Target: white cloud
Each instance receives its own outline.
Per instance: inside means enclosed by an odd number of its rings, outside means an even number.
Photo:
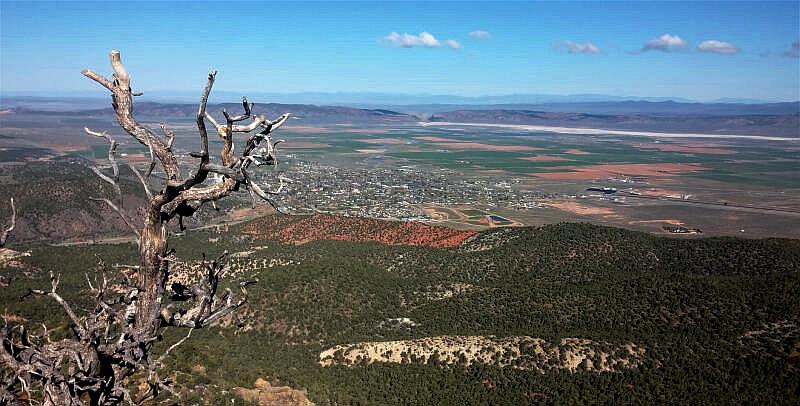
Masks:
[[[600,52],[600,50],[597,46],[590,42],[581,43],[577,43],[569,40],[565,40],[559,44],[559,47],[567,50],[568,53],[573,54],[596,54]]]
[[[441,45],[440,41],[436,39],[433,35],[427,32],[423,32],[418,35],[408,34],[409,33],[399,34],[396,32],[392,32],[383,38],[385,42],[393,46],[408,48],[417,47],[426,47],[431,48],[436,47],[440,47]]]
[[[434,35],[428,32],[422,32],[418,35],[410,34],[406,33],[400,34],[396,32],[392,32],[383,38],[383,42],[394,47],[411,48],[417,47],[432,48],[438,48],[443,46],[443,45],[451,49],[459,49],[463,48],[459,42],[451,39],[442,41],[438,40]]]
[[[791,44],[791,48],[783,53],[784,56],[789,57],[796,58],[800,58],[800,41],[796,41]]]
[[[461,49],[463,48],[461,44],[457,41],[453,40],[446,40],[444,42],[447,47],[451,49]]]
[[[687,44],[686,42],[678,36],[674,36],[670,34],[664,34],[659,37],[650,40],[643,45],[642,51],[648,51],[655,50],[664,52],[668,52],[679,49],[685,48]]]
[[[468,33],[471,38],[479,39],[483,39],[490,38],[490,33],[487,31],[478,30]]]
[[[735,54],[739,52],[739,49],[730,43],[716,40],[707,40],[700,43],[697,47],[698,50],[702,52],[709,52],[723,54]]]

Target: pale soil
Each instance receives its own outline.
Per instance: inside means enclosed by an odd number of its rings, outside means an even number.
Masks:
[[[662,189],[652,188],[650,189],[645,189],[640,191],[643,196],[671,197],[681,197],[682,193],[675,191]]]
[[[469,216],[463,212],[466,210],[476,209],[472,207],[451,207],[429,206],[415,206],[431,219],[430,222],[448,222],[448,226],[455,224],[465,225],[471,228],[476,228],[515,227],[524,226],[524,224],[506,216],[501,216],[509,221],[511,224],[496,224],[488,219],[488,215],[495,214],[490,210],[481,210],[489,214],[476,221],[474,218],[479,216]]]
[[[587,155],[591,154],[589,152],[577,149],[569,149],[565,151],[565,153],[573,155]]]
[[[591,135],[617,135],[638,136],[662,138],[707,138],[730,139],[748,139],[778,141],[789,141],[800,142],[798,138],[751,135],[706,134],[692,133],[669,133],[637,131],[615,130],[592,128],[580,128],[549,126],[476,123],[428,122],[419,122],[422,127],[448,126],[481,127],[490,127],[503,128],[515,130],[537,132],[548,132],[564,134]]]
[[[17,268],[21,267],[22,265],[20,258],[30,256],[30,252],[21,252],[6,248],[0,248],[0,266],[4,267]]]
[[[291,259],[277,257],[267,258],[247,258],[255,251],[243,251],[230,254],[227,261],[227,266],[224,272],[225,277],[232,278],[243,276],[247,276],[256,272],[273,268],[290,266],[299,264],[299,262]],[[171,271],[166,285],[168,286],[175,282],[188,285],[198,281],[205,276],[205,272],[202,266],[202,261],[189,261],[177,264]]]
[[[234,388],[232,392],[249,404],[276,406],[313,406],[314,404],[308,399],[306,390],[297,390],[287,386],[273,386],[267,381],[259,377],[255,382],[253,389],[241,388]]]
[[[610,177],[623,176],[666,177],[691,172],[701,171],[706,169],[702,165],[696,164],[670,163],[661,163],[657,164],[610,164],[594,165],[582,167],[572,166],[557,168],[560,170],[571,170],[568,172],[554,172],[532,173],[529,176],[552,180],[578,180],[601,179]]]
[[[583,204],[571,201],[555,201],[553,202],[542,203],[543,206],[551,207],[571,213],[583,216],[591,216],[595,215],[606,216],[616,216],[616,212],[610,208],[588,206]]]
[[[490,336],[439,336],[412,340],[376,342],[366,342],[336,346],[323,351],[319,355],[320,366],[342,365],[353,366],[362,362],[409,363],[427,363],[432,357],[442,364],[452,365],[460,362],[464,365],[481,364],[540,371],[544,373],[549,370],[561,369],[574,372],[580,368],[588,371],[603,372],[613,372],[628,368],[634,368],[641,364],[645,355],[645,349],[633,343],[618,345],[577,338],[565,338],[554,344],[539,338],[524,336],[501,338]]]
[[[382,154],[386,152],[388,150],[384,149],[356,149],[355,152],[366,154]]]
[[[707,147],[693,144],[683,145],[668,144],[648,143],[639,143],[635,144],[630,144],[631,146],[642,149],[655,149],[660,151],[673,152],[679,152],[697,154],[722,155],[736,154],[735,150],[712,147]]]

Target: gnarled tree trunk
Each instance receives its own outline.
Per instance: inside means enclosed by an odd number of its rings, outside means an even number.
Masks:
[[[162,304],[171,268],[178,262],[168,244],[168,223],[174,218],[190,217],[205,203],[219,200],[240,189],[248,190],[252,198],[260,197],[271,204],[270,196],[280,192],[284,181],[281,177],[276,191],[264,190],[252,180],[247,170],[252,166],[277,165],[277,141],[273,142],[270,134],[286,122],[289,113],[272,120],[251,113],[253,105],[243,98],[243,115],[232,116],[224,110],[225,124],[218,124],[205,109],[217,72],[210,72],[200,100],[197,116],[197,126],[202,150],[189,154],[200,161],[185,177],[172,150],[175,134],[162,125],[163,139],[137,121],[133,113],[133,93],[129,74],[121,61],[119,51],[111,51],[110,58],[113,74],[111,80],[88,69],[82,73],[111,92],[113,106],[120,128],[150,150],[151,163],[144,177],[133,165],[129,165],[141,182],[149,199],[144,210],[143,227],[138,230],[123,212],[116,153],[117,143],[107,134],[86,129],[87,134],[105,138],[110,143],[109,158],[113,171],[110,177],[94,166],[93,171],[115,189],[116,201],[97,197],[124,219],[138,239],[140,265],[131,267],[134,281],[125,293],[115,296],[108,289],[104,263],[101,281],[96,287],[89,283],[98,304],[94,313],[78,316],[58,293],[59,278],[52,274],[50,291],[30,289],[29,295],[49,296],[62,306],[73,325],[74,338],[51,342],[46,330],[38,337],[31,334],[23,327],[3,327],[0,331],[0,362],[14,374],[0,386],[0,404],[14,402],[21,397],[39,397],[45,405],[66,405],[73,404],[114,405],[124,401],[141,402],[154,398],[162,390],[171,390],[169,381],[158,377],[159,365],[171,350],[188,338],[192,329],[205,327],[232,313],[246,302],[246,281],[240,284],[242,295],[237,301],[229,288],[220,295],[218,286],[225,269],[226,253],[214,260],[201,262],[205,278],[189,286],[174,284],[171,298],[187,304],[176,307]],[[189,328],[189,334],[156,360],[150,353],[151,347],[166,326]],[[126,389],[126,378],[138,372],[146,373],[149,390],[132,397]],[[217,163],[209,153],[206,121],[210,122],[223,144]],[[162,189],[155,194],[149,189],[148,180],[155,166],[161,164],[165,180]],[[238,157],[234,155],[234,138],[235,134],[247,134],[245,145]],[[13,227],[13,216],[12,227],[2,234],[1,247]]]

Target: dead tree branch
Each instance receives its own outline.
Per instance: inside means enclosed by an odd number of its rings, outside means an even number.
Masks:
[[[10,200],[11,212],[11,216],[10,225],[5,229],[0,237],[0,248],[4,247],[10,234],[14,229],[16,225],[16,210],[14,201],[13,196]]]
[[[204,202],[214,203],[236,191],[245,190],[275,205],[271,198],[282,191],[287,179],[279,177],[277,190],[259,187],[248,170],[252,166],[277,166],[277,141],[273,143],[271,134],[287,121],[289,113],[274,120],[253,113],[254,104],[242,98],[242,114],[235,115],[223,110],[224,123],[216,121],[207,111],[208,99],[216,77],[216,71],[210,71],[201,95],[196,120],[201,150],[189,154],[200,161],[184,176],[172,147],[177,137],[163,124],[164,140],[135,119],[130,75],[121,60],[119,51],[110,51],[110,61],[113,73],[109,78],[87,69],[82,74],[109,90],[117,122],[124,131],[148,149],[151,163],[144,176],[130,163],[130,168],[142,184],[148,197],[139,229],[121,210],[122,202],[116,153],[117,144],[108,133],[84,129],[90,135],[105,138],[110,144],[108,158],[113,173],[109,176],[96,167],[91,168],[103,181],[113,186],[117,202],[104,198],[93,198],[103,202],[119,215],[138,237],[139,266],[124,266],[124,293],[114,293],[108,287],[107,268],[101,259],[94,280],[87,275],[86,282],[97,306],[86,314],[78,314],[58,292],[59,278],[52,275],[50,290],[31,289],[26,296],[48,296],[61,305],[73,327],[74,337],[51,343],[45,326],[44,339],[35,339],[23,328],[0,327],[0,362],[20,378],[0,383],[0,403],[13,402],[29,394],[39,396],[44,405],[79,405],[87,401],[93,405],[116,405],[126,402],[142,402],[172,391],[169,379],[159,379],[157,371],[167,356],[189,338],[193,329],[208,327],[231,315],[247,303],[246,285],[252,281],[240,282],[241,295],[219,284],[225,274],[227,253],[209,262],[203,257],[200,280],[184,285],[173,283],[168,294],[166,285],[174,266],[179,263],[168,243],[168,222],[174,218],[191,217]],[[159,357],[150,355],[152,346],[169,326],[190,329],[188,334]],[[146,372],[148,390],[133,396],[125,389],[128,381],[135,372]],[[157,163],[164,171],[163,188],[158,192],[151,190],[147,182]],[[209,150],[207,122],[222,140],[221,150],[213,157]],[[244,144],[236,156],[236,133],[254,133],[243,138]],[[3,243],[14,225],[15,215],[12,200],[12,227],[3,234]]]

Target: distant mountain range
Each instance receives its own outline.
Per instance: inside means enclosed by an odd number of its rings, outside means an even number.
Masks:
[[[621,96],[602,94],[581,94],[565,95],[543,94],[522,94],[471,96],[424,94],[407,94],[376,92],[309,92],[287,93],[255,92],[247,91],[246,95],[252,100],[273,103],[364,106],[446,105],[529,105],[563,103],[630,102],[658,102],[699,103],[701,101],[678,97],[655,97]],[[94,92],[77,94],[73,93],[25,94],[4,92],[0,96],[0,106],[33,100],[44,101],[55,99],[87,102],[93,99],[106,99],[106,95]],[[151,91],[145,93],[141,100],[165,103],[195,103],[200,95],[196,92],[180,91]],[[704,102],[714,104],[765,104],[779,102],[749,98],[732,98],[728,97]],[[212,102],[239,100],[244,93],[229,91],[215,91],[211,98]]]
[[[760,100],[724,98],[713,102],[703,103],[682,99],[650,97],[623,97],[593,94],[563,96],[551,95],[519,95],[474,97],[427,95],[399,95],[383,93],[320,93],[266,94],[251,95],[250,100],[264,106],[285,104],[292,105],[336,106],[388,110],[424,116],[429,113],[463,110],[524,110],[550,112],[566,112],[596,114],[666,114],[689,115],[774,115],[800,113],[800,102],[765,102]],[[0,108],[13,108],[20,107],[43,111],[77,111],[105,108],[109,106],[108,96],[86,97],[53,97],[0,95]],[[185,104],[196,105],[197,99],[188,95],[154,92],[137,99],[137,106],[150,102],[165,105]],[[241,96],[232,92],[218,92],[210,102],[240,100]]]
[[[694,116],[701,115],[724,116],[753,115],[779,115],[800,113],[800,102],[763,103],[759,104],[725,103],[689,103],[669,101],[658,102],[650,101],[620,101],[616,102],[576,102],[529,104],[458,105],[424,105],[382,106],[364,105],[359,107],[375,108],[379,107],[423,116],[427,114],[460,110],[522,110],[542,112],[556,112],[613,115],[644,114],[667,115],[683,115]]]
[[[374,123],[413,122],[420,121],[419,117],[403,113],[381,109],[365,109],[342,106],[321,106],[302,104],[287,104],[268,103],[255,105],[254,113],[265,115],[270,118],[276,118],[282,114],[288,112],[292,114],[293,119],[307,124],[328,123],[362,123],[367,124]],[[162,119],[193,119],[197,113],[197,108],[196,104],[180,103],[169,103],[139,102],[134,104],[136,115],[143,118]],[[84,110],[54,111],[41,110],[29,107],[15,107],[10,109],[0,110],[0,113],[19,115],[80,116],[88,118],[108,117],[112,118],[114,113],[111,107],[105,108]],[[211,114],[221,119],[223,109],[237,114],[242,111],[242,103],[226,103],[224,104],[208,104],[207,111]],[[4,118],[0,114],[0,122]]]
[[[492,105],[474,106],[450,105],[396,106],[392,108],[360,108],[348,106],[323,106],[303,104],[256,103],[255,112],[274,118],[285,112],[292,112],[294,125],[347,123],[354,124],[408,124],[421,121],[504,124],[514,124],[663,132],[694,132],[726,134],[767,135],[800,138],[800,102],[757,104],[652,102],[648,101],[622,101],[618,102],[594,102],[523,105]],[[29,115],[38,116],[45,115],[113,119],[113,110],[109,107],[76,110],[67,102],[27,100],[20,106],[0,110],[0,122]],[[143,118],[158,119],[191,119],[196,115],[197,107],[194,103],[160,103],[141,101],[135,105],[136,114]],[[208,111],[221,118],[223,109],[233,112],[241,111],[240,103],[209,104]],[[70,110],[55,111],[54,107],[71,106]],[[43,102],[50,110],[37,108]],[[85,99],[80,105],[87,106]]]

